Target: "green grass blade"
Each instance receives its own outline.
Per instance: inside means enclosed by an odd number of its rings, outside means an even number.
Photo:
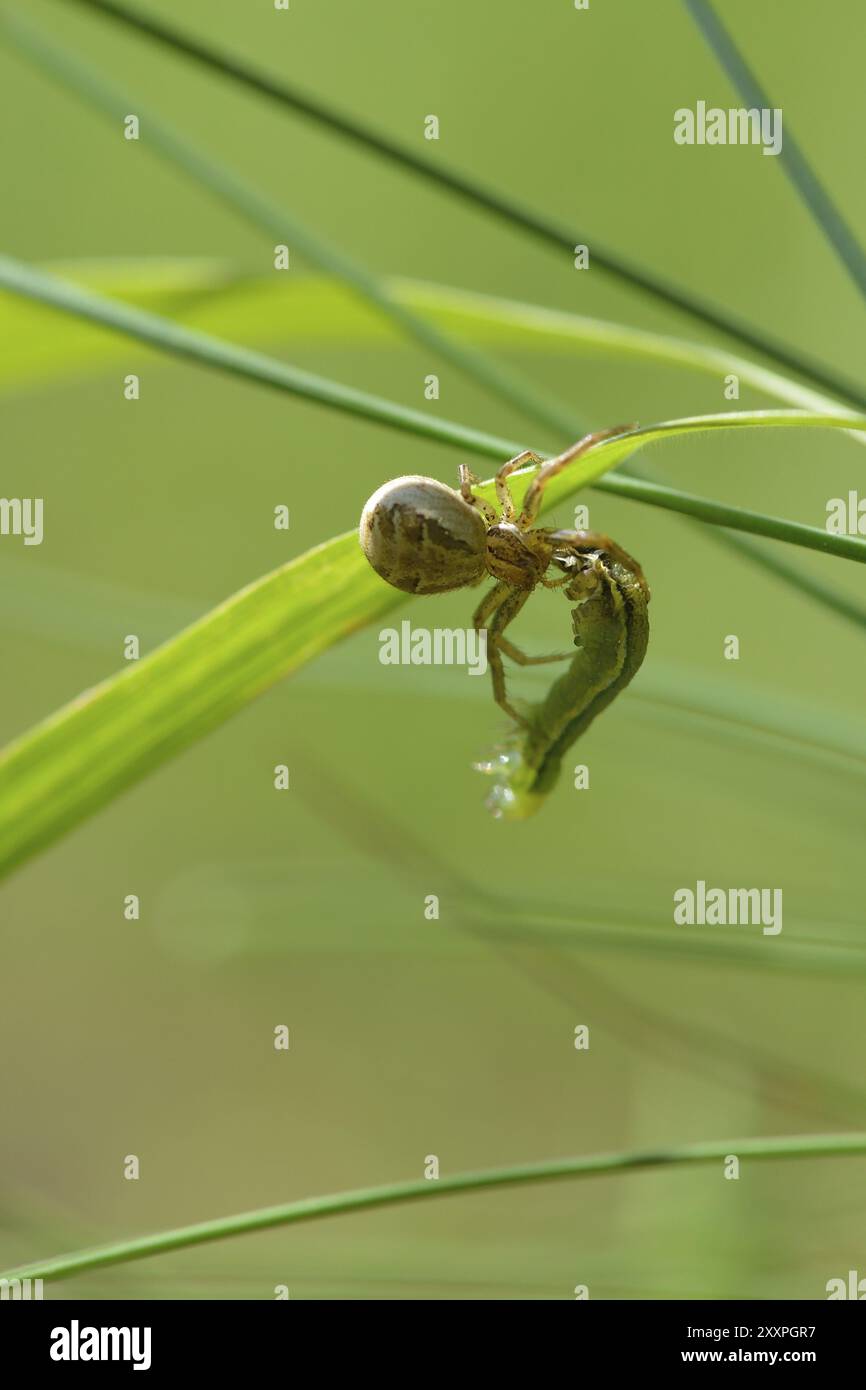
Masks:
[[[392,295],[465,331],[506,333],[525,348],[547,342],[699,370],[718,378],[734,372],[742,381],[771,396],[808,409],[833,410],[836,401],[740,357],[719,350],[635,328],[425,282],[397,279],[390,281]],[[108,291],[162,307],[222,289],[237,290],[240,281],[215,263],[125,262],[79,263],[74,269],[89,284],[102,284]],[[332,300],[330,281],[308,281],[293,285],[288,294],[253,300],[254,311],[248,315],[234,294],[230,302],[231,325],[237,333],[258,337],[270,328],[284,332],[287,321],[299,322],[301,334],[328,325],[345,332],[347,317],[344,303]],[[82,363],[105,360],[94,357],[95,335],[72,322],[50,362],[44,365],[43,337],[35,350],[24,337],[26,324],[7,315],[6,338],[17,347],[0,365],[0,384],[33,380],[38,371],[37,362],[49,368],[59,361],[71,362],[79,371]],[[720,536],[727,544],[738,543],[744,554],[786,582],[860,625],[862,612],[855,604],[821,584],[735,536]],[[348,313],[352,338],[376,339],[371,321]],[[853,434],[858,443],[866,443],[866,434]]]
[[[71,263],[58,268],[81,286],[140,307],[182,309],[184,302],[193,301],[192,317],[198,326],[249,345],[260,341],[296,339],[373,345],[397,342],[396,336],[382,318],[368,313],[357,299],[350,299],[330,278],[309,276],[275,285],[272,278],[241,277],[219,262],[104,259]],[[425,281],[389,276],[387,283],[389,296],[452,330],[481,341],[509,344],[527,351],[557,347],[620,359],[627,358],[704,373],[719,380],[730,374],[774,399],[804,409],[835,411],[840,401],[734,353],[636,327]],[[20,315],[11,316],[12,301],[3,306],[3,339],[15,348],[0,359],[0,385],[26,383],[47,374],[40,366],[46,350],[43,337],[22,341],[28,324]],[[102,364],[108,342],[72,320],[63,327],[66,335],[48,361],[54,371],[61,362],[80,372],[82,363]]]
[[[7,12],[0,12],[0,32],[7,42],[75,94],[118,121],[133,108],[147,131],[146,148],[156,150],[245,220],[314,265],[347,284],[356,295],[392,321],[408,337],[436,353],[501,400],[562,436],[562,444],[581,436],[587,429],[571,412],[536,390],[526,377],[507,368],[466,341],[453,338],[393,294],[388,283],[307,226],[298,217],[266,197],[223,163],[210,157],[166,121],[129,94],[107,82],[99,72],[43,37],[37,29]]]
[[[741,1162],[860,1156],[866,1153],[866,1132],[834,1134],[735,1139],[694,1144],[647,1152],[621,1152],[605,1153],[446,1176],[435,1180],[409,1181],[312,1198],[217,1219],[37,1261],[2,1273],[1,1278],[38,1278],[55,1282],[91,1270],[223,1239],[342,1214],[477,1191],[576,1178],[607,1175],[672,1166],[723,1163],[728,1155],[736,1155]]]
[[[851,227],[814,170],[786,120],[779,161],[807,208],[837,254],[862,297],[866,298],[866,255]],[[763,88],[708,0],[682,0],[698,28],[748,108],[774,110],[775,103]]]
[[[416,174],[554,247],[560,254],[572,257],[574,244],[592,243],[594,264],[617,279],[734,338],[799,374],[803,375],[850,403],[866,410],[866,389],[807,355],[791,350],[787,345],[733,315],[629,261],[600,244],[597,238],[555,223],[495,191],[486,188],[438,160],[434,164],[294,88],[151,17],[109,0],[74,0],[78,4],[102,14],[287,108]]]
[[[426,283],[394,279],[388,282],[390,296],[424,313],[443,318],[458,331],[509,333],[524,347],[548,341],[696,369],[719,377],[733,372],[755,388],[790,403],[817,410],[833,410],[838,403],[783,376],[728,353],[628,327]],[[228,305],[217,306],[217,321],[229,314],[234,331],[258,341],[269,328],[284,336],[289,321],[302,333],[321,332],[324,324],[363,335],[365,341],[375,340],[382,323],[357,314],[357,303],[346,313],[347,300],[333,299],[331,280],[295,282],[288,294],[270,290],[262,303],[255,288],[264,282],[254,280],[239,302],[237,291],[244,283],[215,263],[190,262],[184,277],[184,262],[79,263],[74,269],[86,284],[100,284],[121,297],[162,309],[205,305],[211,320],[214,306],[208,291],[232,290]],[[28,381],[65,361],[80,371],[82,364],[101,362],[112,353],[111,341],[72,320],[51,334],[47,355],[45,334],[34,334],[31,320],[9,314],[7,307],[5,338],[15,348],[0,360],[0,383]],[[858,622],[856,606],[830,589],[750,546],[733,531],[726,544],[743,548],[749,559],[831,609]],[[704,506],[703,500],[680,493],[692,514]],[[732,523],[710,511],[703,518],[723,525]],[[613,478],[600,485],[616,491],[619,479]],[[651,484],[661,481],[644,470],[641,476]],[[254,313],[246,313],[250,292],[254,295]],[[866,435],[854,434],[858,442],[866,443]],[[671,493],[658,495],[662,505]]]
[[[294,277],[275,283],[273,277],[249,277],[217,261],[108,258],[57,264],[53,272],[93,291],[147,309],[182,315],[186,323],[248,345],[293,341],[392,346],[399,337],[382,315],[370,313],[357,297],[346,294],[332,278],[313,276]],[[425,281],[389,276],[388,295],[451,331],[481,342],[519,347],[523,353],[553,348],[649,362],[704,373],[720,380],[732,372],[744,383],[783,403],[808,409],[834,410],[840,401],[733,353],[635,327]],[[72,319],[56,321],[52,342],[33,330],[34,317],[12,299],[2,302],[0,388],[58,376],[62,368],[76,373],[121,357],[120,342]]]
[[[711,530],[707,532],[713,540],[758,564],[762,569],[794,587],[861,630],[866,630],[866,607],[819,580],[804,573],[746,536],[728,532],[722,529]]]
[[[733,372],[758,390],[807,409],[833,412],[838,402],[733,354],[638,329],[422,282],[393,280],[393,293],[419,309],[457,324],[462,331],[511,332],[524,348],[550,341],[623,356],[687,367],[721,377]],[[275,331],[284,336],[289,322],[304,336],[330,330],[369,342],[382,330],[368,315],[357,316],[357,306],[348,307],[345,298],[334,299],[330,281],[307,281],[294,284],[286,296],[270,291],[260,299],[255,281],[241,303],[235,294],[226,305],[205,304],[205,319],[250,339]],[[714,524],[756,534],[769,534],[761,523],[731,507],[720,511],[716,504],[647,480],[614,475],[595,484],[602,490],[677,510]],[[160,306],[184,291],[179,269],[173,264],[128,268],[99,261],[92,265],[75,265],[76,274],[84,272],[87,282]],[[5,340],[15,345],[0,363],[0,383],[28,381],[46,370],[43,334],[35,338],[27,320],[5,308]],[[68,360],[79,371],[83,363],[102,363],[110,352],[104,336],[81,328],[73,318],[58,342],[52,334],[53,353],[46,367]],[[189,290],[237,286],[221,268],[192,263]],[[826,549],[821,533],[806,527],[800,539],[811,548]],[[525,445],[502,440],[486,456],[496,457]],[[788,579],[806,592],[812,589],[795,570]],[[866,444],[866,435],[857,432],[851,437]],[[828,590],[830,606],[839,607]]]
[[[512,444],[468,427],[443,422],[420,412],[301,370],[257,352],[218,339],[140,309],[113,301],[5,256],[0,256],[0,287],[136,339],[175,356],[205,365],[364,418],[372,419],[419,435],[464,447],[494,458]]]
[[[97,70],[73,57],[21,20],[4,11],[0,16],[0,31],[12,47],[77,95],[113,119],[121,120],[132,105],[148,130],[148,148],[154,148],[257,228],[297,249],[308,261],[348,284],[354,292],[415,341],[430,348],[502,400],[526,413],[529,418],[569,438],[578,438],[587,426],[569,411],[535,390],[525,375],[507,371],[493,359],[459,339],[442,332],[394,295],[386,280],[376,276],[255,189],[220,162],[210,158],[162,118],[106,81]],[[866,612],[858,619],[855,605],[767,555],[753,543],[746,553],[754,564],[771,570],[784,581],[862,625],[866,624]],[[724,538],[728,548],[745,550],[746,541],[734,533]],[[649,482],[658,480],[644,470]]]
[[[505,440],[389,401],[306,372],[260,353],[231,344],[136,308],[110,300],[7,257],[0,257],[0,287],[117,331],[173,354],[356,415],[502,461],[527,447],[525,443]],[[866,416],[852,413],[767,411],[728,413],[657,425],[627,435],[628,444],[614,439],[586,454],[566,476],[556,479],[548,491],[550,505],[586,483],[618,495],[681,512],[712,523],[767,536],[862,562],[866,557],[866,543],[856,537],[831,535],[824,530],[712,502],[637,478],[601,475],[621,462],[640,443],[688,431],[753,425],[820,426],[864,431]]]
[[[157,150],[249,222],[278,239],[284,239],[313,264],[348,284],[364,301],[387,316],[395,326],[423,345],[428,346],[496,395],[540,423],[577,439],[587,427],[572,414],[535,392],[525,377],[504,370],[494,360],[440,331],[393,292],[388,283],[308,229],[300,220],[269,200],[224,165],[210,158],[170,125],[126,93],[106,82],[97,70],[71,56],[15,16],[0,14],[0,31],[11,45],[74,93],[118,121],[132,105],[148,130],[148,147]],[[752,544],[748,552],[750,559],[844,615],[857,620],[857,607],[824,586],[813,584],[796,570],[773,560]],[[722,537],[729,548],[745,547],[746,542],[735,534]],[[656,480],[646,472],[642,475],[652,482]],[[866,612],[859,621],[866,625]]]
[[[777,400],[807,409],[836,409],[840,399],[816,390],[780,373],[733,352],[646,329],[432,282],[412,279],[394,280],[394,292],[417,310],[426,312],[448,327],[482,337],[494,334],[503,341],[512,341],[524,350],[555,344],[572,349],[579,347],[599,355],[627,358],[702,372],[721,381],[729,375]]]
[[[90,814],[136,780],[227,719],[273,683],[394,604],[394,592],[377,577],[360,554],[356,536],[346,535],[306,554],[246,588],[149,655],[85,693],[10,747],[0,762],[0,873],[6,872]]]

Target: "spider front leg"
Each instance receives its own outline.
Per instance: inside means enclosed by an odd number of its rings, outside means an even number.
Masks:
[[[605,439],[626,433],[636,427],[631,424],[617,426],[587,435],[560,455],[543,463],[529,487],[525,496],[523,509],[517,521],[518,528],[522,530],[527,529],[533,525],[541,506],[544,491],[550,480],[591,448]]]
[[[502,509],[501,518],[497,516],[492,506],[486,502],[474,496],[471,490],[473,485],[477,485],[482,481],[465,464],[461,464],[459,470],[461,495],[466,502],[482,511],[489,525],[494,525],[500,520],[507,523],[513,523],[516,517],[516,508],[506,481],[513,472],[530,463],[541,466],[543,462],[540,456],[530,450],[525,450],[502,465],[496,474],[494,482],[497,498]]]
[[[485,519],[488,526],[495,525],[499,519],[492,505],[474,495],[471,490],[473,485],[479,485],[482,481],[466,464],[461,464],[459,469],[460,487],[460,493],[464,501],[481,512]]]
[[[523,466],[530,463],[540,466],[544,463],[540,456],[530,450],[525,450],[501,466],[495,477],[495,487],[498,500],[502,509],[502,521],[508,523],[514,522],[516,515],[516,509],[506,481],[509,476]]]

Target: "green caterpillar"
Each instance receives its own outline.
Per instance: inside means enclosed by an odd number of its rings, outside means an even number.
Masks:
[[[606,538],[578,532],[556,534],[557,552],[554,563],[572,573],[562,591],[574,606],[571,614],[576,651],[566,672],[555,680],[543,700],[520,709],[526,724],[515,728],[494,758],[477,766],[497,779],[486,802],[493,815],[508,819],[523,819],[535,813],[558,780],[564,756],[590,724],[630,682],[643,661],[649,637],[648,610],[650,592],[639,565]]]

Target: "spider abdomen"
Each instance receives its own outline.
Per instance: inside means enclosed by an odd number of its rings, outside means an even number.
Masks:
[[[481,513],[464,501],[459,493],[436,480],[417,475],[409,475],[387,482],[371,496],[362,512],[359,529],[360,544],[371,566],[387,582],[404,591],[415,594],[439,593],[477,583],[486,570],[486,526]]]

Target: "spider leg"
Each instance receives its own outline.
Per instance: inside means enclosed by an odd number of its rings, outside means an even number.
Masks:
[[[529,656],[503,636],[500,628],[497,640],[498,649],[521,666],[535,665],[570,659],[574,652],[569,652],[538,656]],[[552,557],[552,549],[547,537],[547,532],[539,528],[524,534],[522,538],[524,545],[541,559],[542,563],[549,563]],[[547,589],[560,589],[573,583],[574,575],[570,568],[568,572],[554,579],[550,579],[541,573],[536,579]],[[518,609],[505,621],[510,621]],[[531,591],[522,591],[526,594]]]
[[[502,465],[495,476],[495,487],[498,500],[502,508],[502,521],[507,522],[514,522],[516,515],[516,509],[509,489],[506,484],[506,479],[514,472],[526,464],[531,463],[541,466],[543,462],[539,455],[530,450],[525,450]]]
[[[528,726],[526,718],[517,712],[507,699],[505,677],[501,653],[502,631],[519,613],[529,596],[530,590],[511,589],[509,593],[499,605],[494,613],[488,626],[488,644],[487,657],[491,672],[495,702],[521,726]]]
[[[488,626],[487,619],[512,591],[512,586],[504,581],[498,581],[482,600],[476,609],[472,619],[472,627],[477,630]]]
[[[487,658],[490,669],[495,702],[517,723],[525,726],[528,722],[508,702],[506,690],[505,675],[500,648],[501,633],[521,609],[531,591],[516,589],[505,581],[500,581],[484,598],[473,616],[473,628],[487,631]]]
[[[560,455],[544,463],[530,485],[525,497],[523,509],[517,521],[518,528],[522,530],[531,526],[539,512],[545,488],[550,480],[594,445],[607,438],[625,433],[635,427],[631,425],[619,425],[614,427],[586,435]]]
[[[550,663],[570,659],[575,652],[558,653],[549,655],[529,656],[509,641],[500,635],[496,644],[500,651],[520,665],[525,666]]]
[[[488,526],[496,524],[498,517],[492,505],[481,499],[474,496],[471,490],[472,485],[478,485],[482,480],[465,464],[461,464],[459,469],[460,485],[460,493],[464,501],[480,511],[484,517]]]

